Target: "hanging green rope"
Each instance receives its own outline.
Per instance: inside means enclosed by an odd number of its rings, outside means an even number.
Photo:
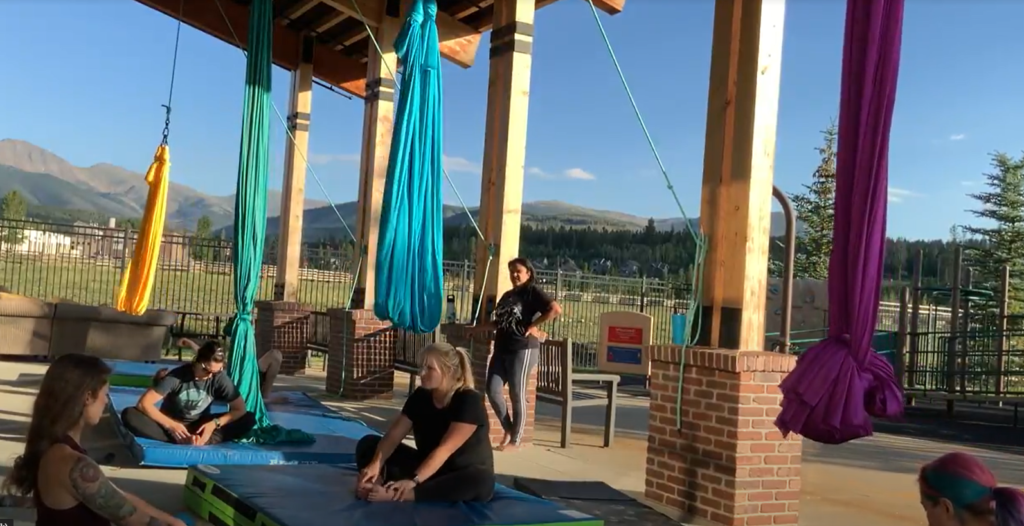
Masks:
[[[256,416],[257,425],[248,439],[257,443],[314,442],[313,436],[298,430],[287,430],[270,423],[261,394],[252,315],[256,295],[259,285],[265,241],[271,100],[273,0],[253,0],[250,9],[242,131],[235,205],[233,262],[235,286],[236,321],[231,326],[231,352],[229,356],[228,372],[245,401],[247,409]]]
[[[683,207],[665,166],[656,147],[652,136],[644,121],[609,38],[605,30],[593,0],[588,0],[592,14],[620,80],[665,181],[667,187],[683,217],[685,226],[693,238],[695,249],[691,291],[692,299],[688,306],[685,321],[683,340],[684,351],[680,355],[680,371],[677,390],[676,417],[677,428],[681,426],[681,414],[683,385],[685,362],[685,348],[695,344],[701,329],[701,303],[703,295],[703,280],[705,260],[708,248],[706,235],[692,224]]]

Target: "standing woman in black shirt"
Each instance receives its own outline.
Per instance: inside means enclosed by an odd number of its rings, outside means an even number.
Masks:
[[[356,490],[357,497],[371,501],[464,502],[487,502],[493,495],[495,484],[493,453],[489,439],[489,421],[483,396],[475,390],[470,359],[465,352],[448,344],[436,343],[424,348],[421,354],[421,385],[407,400],[401,412],[384,436],[368,435],[359,440],[356,449],[356,463],[360,472]],[[416,448],[401,443],[412,430]]]
[[[507,264],[513,288],[506,292],[497,303],[493,321],[479,326],[480,330],[495,330],[494,350],[489,363],[487,375],[487,394],[493,409],[500,420],[505,433],[498,450],[514,449],[519,446],[525,426],[527,384],[532,370],[538,363],[540,344],[547,335],[539,327],[544,323],[558,317],[561,313],[561,306],[535,283],[535,271],[531,262],[524,258],[515,258]],[[505,402],[504,387],[507,383],[513,406],[511,417]]]

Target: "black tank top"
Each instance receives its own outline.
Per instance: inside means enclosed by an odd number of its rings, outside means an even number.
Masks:
[[[35,502],[37,510],[36,526],[112,526],[111,522],[80,502],[71,508],[63,509],[54,509],[45,505],[39,495],[38,487],[35,493]],[[65,435],[59,442],[69,447],[82,455],[88,454],[75,440]]]

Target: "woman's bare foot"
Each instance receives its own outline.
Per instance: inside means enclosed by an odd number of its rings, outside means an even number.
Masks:
[[[499,447],[499,448],[503,448],[509,444],[512,440],[512,436],[510,433],[506,432],[503,437],[503,439]]]
[[[375,484],[369,491],[366,499],[371,502],[380,502],[393,500],[391,491],[383,486]]]
[[[362,484],[357,487],[356,491],[356,495],[358,499],[362,500],[366,500],[371,492],[374,486],[373,484]]]
[[[520,450],[520,445],[515,443],[509,442],[498,448],[498,451],[507,452],[514,452]]]

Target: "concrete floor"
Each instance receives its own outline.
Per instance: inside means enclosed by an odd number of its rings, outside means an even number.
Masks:
[[[1024,433],[1011,427],[977,422],[948,423],[924,416],[907,423],[883,425],[876,436],[839,446],[826,446],[805,442],[800,525],[861,526],[867,519],[875,526],[901,526],[924,525],[915,484],[915,472],[921,464],[952,449],[967,450],[983,458],[1006,485],[1024,485]],[[602,408],[578,408],[572,448],[559,449],[559,419],[555,407],[542,404],[537,411],[535,446],[516,453],[496,453],[496,468],[506,484],[512,476],[565,480],[600,480],[641,500],[643,491],[646,451],[647,401],[643,398],[625,396],[619,410],[616,442],[610,451],[601,447]],[[108,421],[88,435],[85,445],[96,459],[113,452],[124,466],[104,468],[117,485],[138,494],[162,509],[173,512],[184,510],[181,495],[185,471],[133,467],[125,461],[131,457],[118,442]],[[0,362],[0,476],[5,475],[14,457],[21,452],[35,391],[46,367],[42,364]],[[399,408],[407,379],[399,374],[395,401],[355,403],[323,397],[325,404],[362,420],[372,427],[383,428]],[[303,377],[279,379],[280,390],[299,390],[322,395],[323,377],[319,373]],[[0,519],[14,519],[18,526],[34,523],[31,510],[0,508]],[[961,437],[981,445],[970,447],[956,444]]]

